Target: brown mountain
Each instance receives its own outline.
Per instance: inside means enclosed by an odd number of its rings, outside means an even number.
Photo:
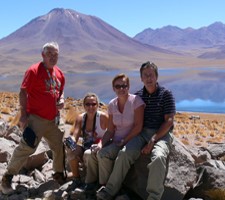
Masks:
[[[183,32],[192,32],[192,29],[182,30],[178,28],[170,27],[164,30],[165,34],[161,34],[159,29],[155,34],[158,38],[154,38],[155,42],[159,41],[159,35],[162,38],[163,42],[170,41],[169,47],[160,46],[159,43],[152,44],[144,44],[129,37],[115,28],[96,17],[82,14],[70,9],[61,9],[57,8],[42,16],[37,17],[8,36],[0,40],[0,90],[5,91],[18,91],[24,72],[31,64],[41,60],[41,48],[44,43],[48,41],[57,41],[60,46],[60,52],[59,65],[66,74],[66,86],[65,90],[66,96],[70,96],[78,98],[83,97],[86,92],[92,91],[97,93],[106,102],[114,96],[111,86],[112,77],[120,71],[125,72],[130,76],[131,82],[131,92],[135,91],[142,86],[139,76],[139,68],[141,63],[147,60],[151,60],[157,64],[164,72],[160,73],[160,82],[173,90],[177,101],[178,100],[188,99],[192,100],[197,98],[204,99],[210,99],[214,101],[224,101],[225,91],[221,83],[224,79],[224,73],[225,59],[215,58],[212,53],[217,55],[216,50],[224,51],[224,46],[218,47],[219,41],[217,45],[202,48],[199,44],[200,40],[204,35],[204,27],[202,33],[196,34],[196,41],[195,49],[191,48],[175,48],[177,43],[177,38],[182,38]],[[202,67],[215,67],[215,65],[222,68],[213,72],[201,70]],[[188,46],[190,37],[183,41],[183,47]],[[217,24],[210,28],[216,31]],[[217,36],[219,40],[221,32],[220,31]],[[220,91],[219,95],[216,91]]]
[[[7,66],[7,69],[1,69],[1,71],[6,72],[14,69],[18,69],[18,65],[20,66],[21,72],[31,63],[40,59],[40,50],[43,44],[48,41],[56,41],[60,44],[61,57],[59,62],[63,65],[65,71],[96,70],[108,70],[120,68],[135,68],[140,65],[140,62],[147,60],[149,56],[160,55],[177,55],[170,51],[161,49],[150,45],[146,45],[134,40],[118,30],[96,17],[85,15],[69,9],[63,9],[55,8],[47,14],[36,18],[8,36],[0,40],[0,60],[3,65]]]

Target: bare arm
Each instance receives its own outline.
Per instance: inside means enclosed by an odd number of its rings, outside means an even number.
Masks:
[[[74,130],[71,134],[74,138],[77,143],[78,141],[78,140],[81,135],[81,131],[82,127],[81,128],[82,124],[82,118],[83,118],[81,114],[79,114],[75,122],[74,126]]]
[[[56,106],[57,106],[58,111],[59,110],[63,108],[64,106],[64,92],[61,93],[63,94],[61,94]]]
[[[28,118],[27,111],[26,112],[27,104],[27,93],[26,89],[22,89],[22,88],[20,89],[19,98],[20,107],[21,115],[19,121],[19,125],[23,130],[26,127]]]
[[[174,115],[173,113],[171,114],[166,114],[164,117],[165,120],[160,127],[157,132],[153,135],[151,139],[148,143],[142,150],[141,152],[144,154],[149,154],[152,150],[154,146],[154,144],[164,136],[165,136],[170,129],[173,125],[174,119]]]
[[[102,146],[104,147],[110,140],[114,135],[115,128],[113,122],[113,116],[111,115],[109,115],[108,122],[108,128],[104,135],[102,139]]]
[[[108,119],[109,119],[108,115],[106,113],[102,112],[100,118],[100,125],[103,130],[108,128],[108,123],[109,123]]]
[[[173,125],[174,121],[174,114],[166,114],[164,117],[165,121],[162,124],[158,130],[153,136],[153,138],[156,142],[164,136],[165,136],[170,129]]]

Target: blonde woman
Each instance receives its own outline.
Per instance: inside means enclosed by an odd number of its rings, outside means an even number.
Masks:
[[[99,104],[99,100],[98,96],[94,93],[89,93],[85,95],[83,100],[83,104],[85,112],[81,113],[77,118],[75,122],[74,129],[73,133],[71,133],[72,138],[75,142],[77,144],[75,150],[67,148],[67,157],[71,170],[74,182],[77,188],[81,183],[79,172],[79,162],[83,160],[83,156],[85,151],[89,151],[91,148],[94,153],[98,146],[101,146],[101,139],[106,131],[108,123],[108,118],[107,114],[103,112],[98,110]],[[79,141],[82,139],[82,142]]]
[[[88,175],[90,178],[87,183],[85,193],[91,192],[93,181],[95,181],[90,179],[97,171],[99,175],[98,179],[100,185],[105,185],[107,182],[113,169],[114,162],[116,159],[119,152],[126,148],[127,142],[140,133],[142,129],[145,103],[143,101],[139,96],[135,95],[129,93],[130,84],[129,77],[124,74],[118,74],[113,78],[112,83],[112,88],[115,93],[116,97],[112,99],[109,103],[108,108],[109,122],[108,129],[104,135],[102,141],[102,146],[104,147],[97,152],[97,160],[94,164],[87,166],[91,169],[86,169],[91,173]]]

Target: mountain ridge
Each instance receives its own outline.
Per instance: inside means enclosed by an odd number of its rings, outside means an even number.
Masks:
[[[95,70],[108,70],[118,68],[120,64],[126,65],[128,67],[133,61],[135,57],[138,60],[146,60],[143,58],[150,54],[162,54],[175,55],[176,53],[171,51],[162,49],[154,46],[143,44],[131,38],[110,25],[106,23],[99,18],[82,14],[70,9],[65,9],[55,8],[45,15],[37,17],[6,37],[0,40],[0,52],[6,64],[8,61],[14,63],[11,57],[18,62],[28,63],[32,61],[27,60],[27,54],[32,58],[33,62],[38,59],[41,47],[44,43],[53,40],[57,41],[60,47],[60,51],[63,52],[61,59],[67,71],[81,70],[75,65],[78,65],[85,70],[92,65]],[[114,67],[111,63],[117,59],[118,61]],[[96,57],[92,55],[98,55]]]
[[[148,28],[137,34],[133,38],[138,41],[144,44],[153,45],[161,48],[170,49],[176,51],[189,52],[198,49],[199,53],[197,56],[198,58],[209,59],[224,59],[225,57],[224,51],[225,47],[224,42],[225,44],[225,25],[221,22],[215,22],[215,23],[195,29],[190,27],[183,29],[176,26],[172,26],[170,25],[155,29]]]
[[[60,48],[60,55],[59,64],[64,66],[66,72],[94,71],[105,70],[103,71],[114,70],[133,70],[143,62],[147,60],[152,60],[160,66],[164,67],[173,66],[177,67],[184,66],[204,66],[205,64],[214,65],[215,61],[217,66],[225,65],[222,60],[206,60],[211,54],[212,59],[215,58],[208,49],[200,53],[180,51],[171,47],[166,48],[150,44],[144,44],[140,41],[133,39],[99,18],[94,16],[86,15],[70,9],[55,8],[44,15],[36,17],[17,30],[0,40],[0,61],[6,68],[1,69],[1,73],[5,74],[16,73],[22,74],[25,69],[31,64],[40,59],[40,53],[42,45],[46,42],[53,40],[58,41]],[[20,66],[19,70],[16,66]],[[177,31],[181,30],[178,27]],[[213,51],[214,55],[217,52]],[[189,31],[193,29],[188,28]],[[168,27],[173,28],[173,26]]]
[[[159,66],[160,72],[159,81],[174,92],[176,100],[179,101],[186,99],[191,100],[198,98],[218,102],[224,101],[225,91],[221,82],[224,78],[224,75],[225,59],[223,59],[225,47],[221,45],[206,47],[182,48],[174,48],[175,44],[167,48],[142,43],[133,39],[97,17],[83,14],[70,9],[66,9],[56,8],[44,15],[35,18],[8,36],[0,40],[0,62],[2,67],[0,69],[0,82],[2,91],[18,91],[25,71],[31,64],[42,60],[41,55],[41,49],[44,43],[53,40],[59,42],[60,51],[58,64],[65,74],[66,78],[66,84],[65,93],[69,96],[76,96],[80,98],[84,96],[86,92],[93,91],[99,94],[100,98],[107,100],[112,98],[114,94],[110,89],[112,77],[121,72],[126,73],[130,76],[131,82],[131,93],[143,86],[139,76],[139,68],[143,62],[148,60],[152,61]],[[210,26],[211,32],[219,26],[221,24],[215,24]],[[177,28],[175,30],[181,38],[183,30]],[[162,39],[170,39],[176,35],[171,34],[170,37],[164,35]],[[195,30],[190,27],[184,30],[190,33]],[[168,26],[167,32],[174,30],[174,26]],[[202,28],[201,35],[207,28]],[[206,72],[205,68],[211,69]],[[213,68],[216,71],[212,73]]]

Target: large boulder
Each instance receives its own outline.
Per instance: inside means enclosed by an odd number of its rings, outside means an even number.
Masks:
[[[189,190],[186,196],[187,199],[191,197],[207,199],[207,191],[213,190],[215,189],[219,189],[224,192],[225,188],[225,170],[223,169],[217,168],[210,166],[209,167],[207,162],[206,165],[203,165],[199,166],[197,170],[199,175],[196,184],[193,188]]]
[[[175,138],[172,145],[171,152],[169,157],[168,168],[168,172],[165,181],[165,188],[162,200],[172,200],[170,199],[182,200],[187,192],[193,185],[196,181],[197,175],[195,164],[195,162],[191,155],[184,145]],[[129,171],[124,182],[125,187],[133,191],[137,194],[143,199],[147,199],[148,193],[146,192],[146,188],[148,173],[147,165],[150,161],[149,156],[141,155],[140,157],[134,164]]]

